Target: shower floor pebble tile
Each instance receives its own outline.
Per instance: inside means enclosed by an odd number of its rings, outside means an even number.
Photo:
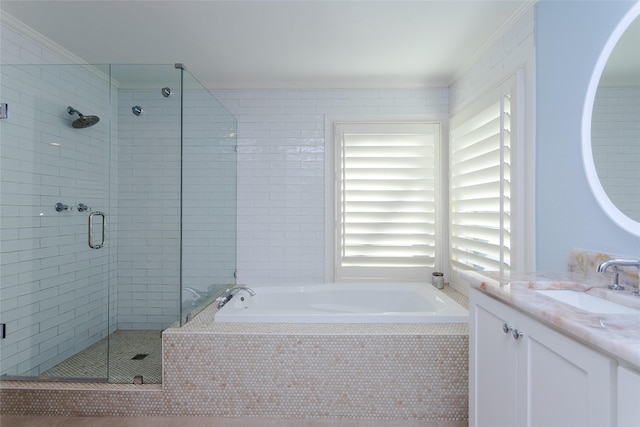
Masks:
[[[359,420],[337,420],[262,418],[245,417],[241,418],[197,417],[70,417],[22,416],[2,415],[0,419],[0,427],[173,427],[178,425],[182,427],[316,427],[467,427],[468,423],[464,421],[407,421]]]
[[[145,383],[150,384],[157,384],[162,382],[162,352],[161,331],[151,330],[117,330],[108,337],[101,340],[86,349],[67,359],[42,374],[42,377],[63,378],[104,378],[108,376],[111,383],[122,383],[129,384],[133,383],[134,376],[142,376]],[[148,355],[140,360],[132,359],[139,354]]]

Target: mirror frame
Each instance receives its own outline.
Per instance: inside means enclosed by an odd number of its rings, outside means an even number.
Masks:
[[[584,106],[582,124],[582,153],[586,176],[590,187],[599,205],[610,219],[624,229],[632,234],[640,237],[640,223],[632,219],[622,212],[611,200],[604,190],[597,173],[593,156],[591,135],[592,115],[596,94],[601,77],[607,62],[618,41],[634,20],[640,16],[640,2],[634,4],[618,24],[606,43],[598,58],[590,81],[587,90]]]

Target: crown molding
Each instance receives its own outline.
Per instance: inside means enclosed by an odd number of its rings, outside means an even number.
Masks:
[[[56,64],[52,63],[47,63],[46,65],[85,65],[90,73],[101,80],[105,81],[113,87],[118,89],[119,83],[109,77],[110,76],[87,62],[60,45],[25,24],[21,21],[6,12],[0,11],[0,26],[10,30],[25,38],[30,40],[56,57],[60,59],[60,62]],[[44,64],[6,64],[9,65],[42,65]]]
[[[0,14],[0,25],[8,28],[19,34],[21,36],[27,38],[41,46],[56,56],[60,58],[61,63],[78,64],[87,64],[87,62],[32,28],[28,26],[21,21],[6,12],[2,11]]]
[[[466,62],[464,66],[459,69],[452,77],[447,84],[451,86],[465,75],[481,57],[487,53],[511,28],[514,24],[530,11],[539,0],[526,0],[519,5],[519,6],[496,30]]]
[[[213,81],[208,81],[202,82],[203,86],[210,90],[263,90],[267,91],[272,90],[318,90],[322,89],[331,90],[338,90],[342,89],[347,90],[369,89],[390,90],[396,89],[401,90],[420,90],[438,88],[449,88],[448,82],[444,80],[427,81],[418,79],[410,80],[376,79],[346,79],[329,79],[323,80],[315,79],[295,81],[245,81],[241,82]]]

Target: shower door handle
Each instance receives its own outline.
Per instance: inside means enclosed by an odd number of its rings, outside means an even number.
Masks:
[[[99,211],[95,211],[90,213],[88,221],[88,244],[90,248],[95,249],[99,249],[103,247],[105,243],[106,233],[106,217],[104,213]],[[93,220],[94,216],[101,216],[102,220],[102,224],[101,243],[97,244],[93,244]]]

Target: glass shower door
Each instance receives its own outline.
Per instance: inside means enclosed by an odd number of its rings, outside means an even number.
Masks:
[[[4,333],[0,342],[0,375],[7,377],[27,377],[102,381],[108,378],[108,336],[111,328],[109,310],[110,280],[113,273],[110,255],[109,232],[105,225],[110,213],[112,177],[110,163],[112,158],[109,78],[97,68],[83,65],[2,65],[0,71],[0,100],[8,105],[8,117],[0,120],[0,320]],[[90,357],[79,358],[80,352]]]
[[[166,327],[182,325],[213,299],[219,291],[235,283],[236,257],[236,120],[191,74],[178,64],[150,65],[0,65],[0,102],[8,104],[9,117],[0,120],[0,377],[105,381],[116,383],[160,383],[162,378],[161,334]]]

